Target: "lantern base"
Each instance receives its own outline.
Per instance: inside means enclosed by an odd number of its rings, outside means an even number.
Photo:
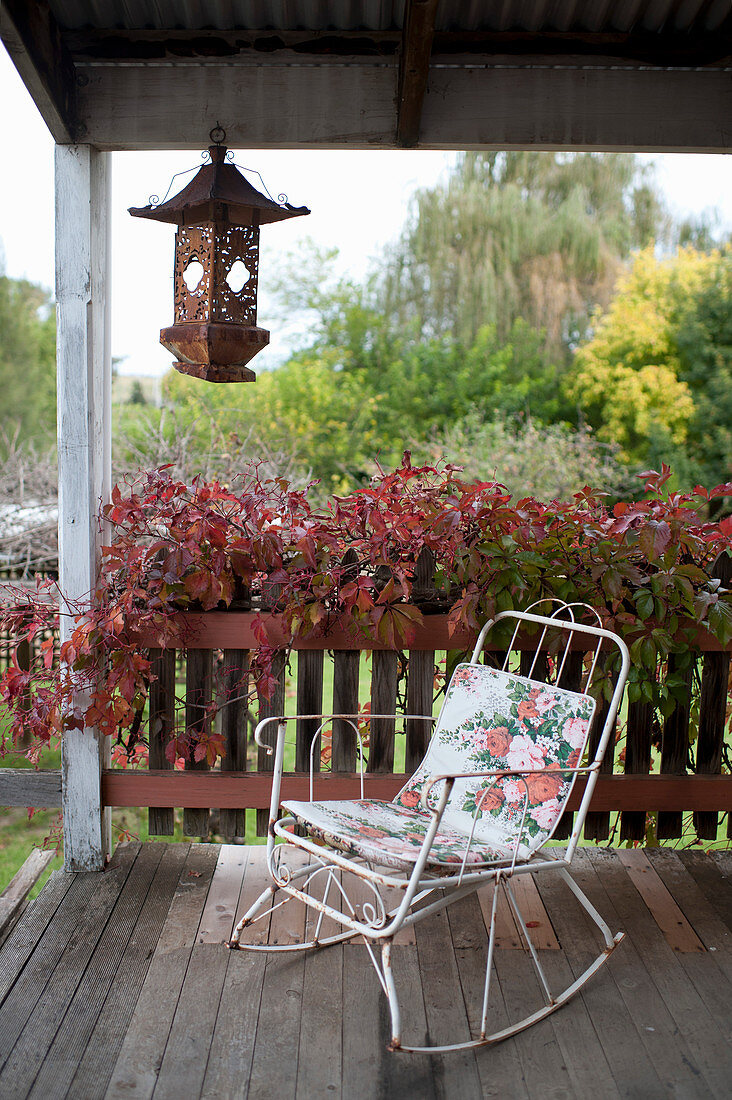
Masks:
[[[182,322],[161,330],[160,343],[178,358],[174,365],[178,371],[212,382],[232,382],[255,381],[256,377],[253,371],[247,369],[246,364],[269,343],[269,332],[254,325],[246,325],[230,322]]]
[[[187,363],[178,361],[173,363],[173,367],[181,373],[212,383],[225,383],[256,382],[256,373],[244,365],[196,364]]]

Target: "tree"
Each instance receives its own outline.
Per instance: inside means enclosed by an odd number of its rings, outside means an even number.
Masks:
[[[429,334],[451,333],[469,345],[484,324],[495,324],[499,340],[505,341],[517,317],[543,333],[548,357],[566,363],[571,346],[584,336],[594,307],[608,302],[622,263],[634,248],[653,240],[665,226],[660,200],[651,186],[645,181],[634,157],[626,154],[567,154],[536,152],[466,153],[445,185],[418,192],[412,216],[387,265],[383,288],[383,308],[397,326],[408,322]]]
[[[13,279],[0,272],[0,388],[3,398],[0,408],[0,428],[8,439],[18,438],[22,441],[32,441],[42,446],[55,439],[56,404],[55,335],[55,317],[51,296],[45,289],[26,280]],[[0,442],[0,448],[6,455],[7,447]]]
[[[730,251],[701,252],[690,248],[680,249],[674,257],[658,259],[650,247],[638,254],[630,270],[618,283],[616,294],[607,311],[596,313],[593,337],[577,350],[566,390],[601,439],[619,443],[622,459],[632,464],[671,463],[683,481],[723,482],[729,475],[732,450],[728,425],[732,411],[730,387],[732,368],[730,306]]]
[[[679,366],[679,378],[690,390],[694,403],[694,412],[689,428],[686,445],[694,479],[708,486],[730,480],[732,473],[732,249],[728,246],[725,251],[712,253],[711,261],[701,275],[698,290],[681,308],[675,332]]]
[[[361,374],[342,371],[337,348],[325,353],[303,353],[274,371],[260,371],[255,385],[203,386],[194,379],[172,372],[165,379],[164,402],[174,408],[180,431],[185,424],[189,450],[207,457],[208,474],[231,476],[242,461],[278,457],[287,464],[288,476],[299,486],[313,478],[321,479],[321,497],[350,490],[356,482],[373,473],[375,456],[379,453],[381,437],[376,397],[364,386]]]
[[[133,405],[147,405],[147,400],[140,379],[134,379],[132,382],[129,395],[127,399],[127,403]]]

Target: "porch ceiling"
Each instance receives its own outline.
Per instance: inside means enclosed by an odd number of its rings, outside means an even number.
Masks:
[[[589,0],[579,4],[574,0],[335,0],[218,0],[205,4],[167,0],[7,0],[2,6],[0,34],[57,142],[84,141],[104,149],[197,148],[205,144],[210,127],[218,120],[226,128],[229,144],[239,147],[530,147],[722,151],[729,148],[732,111],[732,7],[729,0]]]

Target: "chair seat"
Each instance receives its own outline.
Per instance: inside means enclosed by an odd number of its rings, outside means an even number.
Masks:
[[[394,803],[378,800],[316,802],[286,801],[282,805],[310,835],[347,854],[360,857],[370,863],[410,871],[416,862],[431,819],[430,813],[419,809],[409,809]],[[468,838],[468,833],[444,827],[437,832],[426,867],[430,872],[447,875],[455,874],[462,863]],[[483,837],[473,837],[467,861],[471,869],[510,863],[514,850],[499,839],[489,842]],[[521,845],[519,856],[526,858],[530,853]]]

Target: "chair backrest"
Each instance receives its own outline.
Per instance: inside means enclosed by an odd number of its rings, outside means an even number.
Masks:
[[[512,846],[520,835],[520,853],[525,856],[551,837],[571,791],[575,777],[559,770],[578,767],[585,752],[596,704],[588,691],[605,638],[620,647],[622,683],[615,685],[612,726],[627,672],[627,650],[616,636],[599,628],[546,616],[511,612],[495,617],[516,619],[513,644],[521,624],[543,627],[536,649],[554,645],[555,654],[543,662],[556,683],[545,683],[531,675],[541,661],[529,661],[530,676],[510,671],[510,649],[500,670],[478,663],[490,623],[483,629],[471,661],[455,668],[425,759],[394,801],[406,807],[417,806],[425,784],[438,774],[531,770],[539,774],[494,780],[480,777],[457,780],[442,823],[467,834],[474,826],[475,839]],[[581,692],[558,686],[574,639],[580,633],[588,646],[583,662],[587,682]],[[609,713],[593,761],[599,765],[609,737]],[[548,631],[558,634],[561,643],[558,650]],[[564,604],[554,615],[568,610]]]

